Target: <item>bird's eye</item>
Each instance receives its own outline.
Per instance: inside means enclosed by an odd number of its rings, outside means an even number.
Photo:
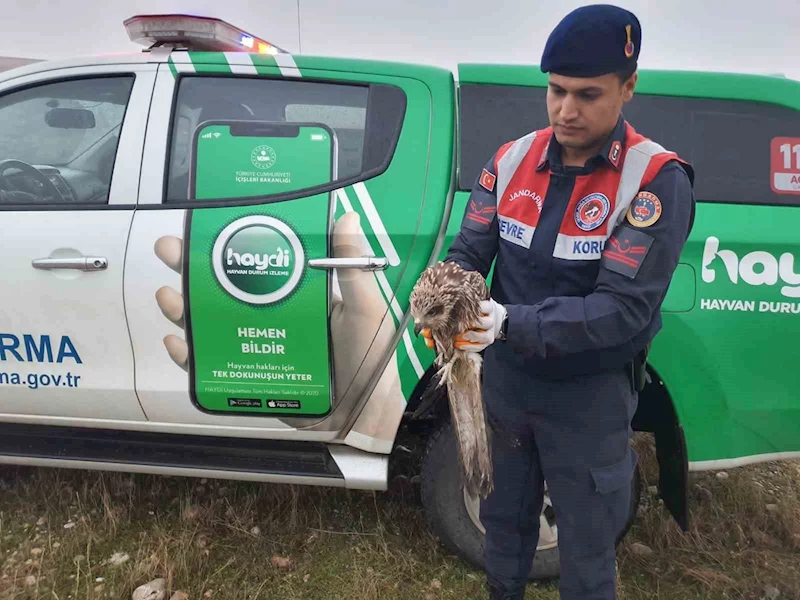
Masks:
[[[437,305],[433,307],[428,311],[428,316],[438,316],[442,314],[444,309],[445,308],[441,305]]]

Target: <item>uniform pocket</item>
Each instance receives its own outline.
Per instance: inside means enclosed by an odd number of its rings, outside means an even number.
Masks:
[[[625,457],[620,461],[610,465],[590,469],[595,486],[596,491],[602,494],[610,494],[623,488],[630,485],[632,480],[638,458],[635,451],[629,445]]]

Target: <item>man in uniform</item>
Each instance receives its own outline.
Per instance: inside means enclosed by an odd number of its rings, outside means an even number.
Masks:
[[[592,5],[573,11],[554,29],[544,48],[540,69],[550,73],[547,104],[550,126],[501,146],[476,179],[461,228],[446,258],[486,276],[496,258],[491,300],[484,303],[484,318],[456,340],[461,349],[484,353],[484,395],[491,427],[495,490],[481,506],[480,517],[485,528],[485,565],[491,599],[522,599],[537,544],[545,479],[557,518],[560,560],[560,593],[563,600],[610,600],[615,598],[615,541],[627,521],[636,455],[630,445],[631,421],[636,409],[647,348],[661,326],[660,307],[694,220],[693,169],[673,153],[641,135],[622,116],[622,106],[633,98],[641,36],[640,23],[631,12],[609,5]]]

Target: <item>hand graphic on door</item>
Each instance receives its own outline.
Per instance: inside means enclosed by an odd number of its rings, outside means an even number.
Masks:
[[[387,318],[388,307],[373,273],[356,269],[342,269],[337,275],[341,296],[333,294],[331,316],[331,332],[335,383],[334,398],[341,399],[354,378],[357,370],[364,365],[364,358],[369,350],[370,357],[383,355],[382,350],[388,347],[396,331],[391,318]],[[367,240],[360,228],[360,218],[357,212],[347,212],[334,225],[332,244],[334,258],[350,258],[368,255],[370,251]],[[180,292],[167,285],[156,291],[156,301],[164,316],[179,327],[184,328],[184,299]],[[164,264],[179,274],[182,270],[183,240],[175,236],[163,236],[157,240],[154,247],[155,253]],[[181,368],[188,372],[189,347],[184,337],[171,334],[164,338],[163,343],[172,361]]]

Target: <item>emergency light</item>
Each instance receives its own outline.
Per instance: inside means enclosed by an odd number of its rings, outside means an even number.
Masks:
[[[166,45],[180,47],[194,51],[237,52],[253,52],[265,54],[287,53],[286,51],[220,19],[207,17],[177,14],[166,15],[136,15],[124,21],[124,25],[131,41],[151,48]]]

